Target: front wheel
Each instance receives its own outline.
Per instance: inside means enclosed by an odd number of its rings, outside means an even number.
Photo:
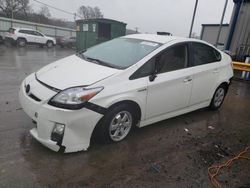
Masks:
[[[52,48],[54,45],[55,44],[51,41],[47,41],[46,45],[47,45],[48,48]]]
[[[216,110],[222,105],[222,104],[225,98],[227,90],[225,86],[223,85],[222,85],[218,87],[215,92],[209,107],[211,108],[209,109]]]
[[[116,106],[109,111],[104,117],[97,128],[98,128],[98,137],[102,142],[107,143],[118,142],[123,140],[127,137],[135,123],[135,119],[134,115],[133,110],[130,106],[125,104],[121,104],[121,105]]]

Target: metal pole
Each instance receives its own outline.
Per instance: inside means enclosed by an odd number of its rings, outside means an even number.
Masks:
[[[198,4],[198,0],[196,0],[196,1],[193,14],[191,25],[190,29],[189,38],[191,38],[193,27],[195,17],[196,13],[197,6]]]
[[[11,27],[13,27],[13,0],[11,0]]]
[[[218,44],[221,31],[224,18],[227,6],[228,2],[228,0],[226,0],[225,3],[222,15],[220,24],[219,29],[217,36],[216,42],[215,45],[217,48]]]

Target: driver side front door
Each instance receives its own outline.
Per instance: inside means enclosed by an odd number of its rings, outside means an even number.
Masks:
[[[148,88],[146,110],[146,119],[150,119],[165,115],[168,113],[177,111],[182,109],[188,106],[189,101],[191,93],[193,76],[189,69],[187,69],[188,61],[188,43],[180,43],[182,44],[177,44],[168,48],[151,60],[154,62],[158,70],[155,79],[152,81],[148,80]]]

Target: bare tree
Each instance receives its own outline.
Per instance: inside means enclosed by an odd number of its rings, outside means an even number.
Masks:
[[[97,7],[92,8],[94,9],[95,17],[98,18],[103,18],[103,15],[99,7],[95,6]]]
[[[84,19],[98,18],[102,18],[103,16],[103,15],[99,7],[93,7],[95,8],[88,6],[81,6],[80,8],[79,6],[78,13],[82,16],[83,16]]]
[[[6,16],[10,18],[14,12],[19,12],[17,13],[23,12],[27,12],[28,8],[29,0],[0,0],[0,9]]]
[[[47,18],[51,17],[51,15],[48,7],[44,5],[44,6],[41,7],[39,13],[41,15]]]

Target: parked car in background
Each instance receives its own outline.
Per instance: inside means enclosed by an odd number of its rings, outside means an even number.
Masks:
[[[86,150],[89,146],[91,137],[94,133],[104,142],[119,142],[126,138],[133,126],[142,127],[169,118],[209,106],[213,110],[220,108],[226,95],[233,73],[230,56],[204,41],[194,39],[169,36],[142,34],[123,36],[98,45],[79,53],[57,61],[28,76],[21,84],[19,94],[19,100],[24,110],[36,124],[30,131],[31,135],[42,144],[55,151],[59,151],[60,147],[65,153]]]
[[[56,41],[53,37],[49,37],[45,35],[38,31],[26,28],[10,28],[5,34],[5,43],[10,44],[16,45],[20,47],[23,47],[27,45],[28,44],[35,44],[40,46],[41,47],[45,46],[45,45],[49,48],[53,47],[56,43]]]
[[[63,48],[66,47],[70,48],[74,48],[76,45],[76,37],[69,37],[59,36],[61,37],[57,37],[56,40],[57,45],[58,45]]]

